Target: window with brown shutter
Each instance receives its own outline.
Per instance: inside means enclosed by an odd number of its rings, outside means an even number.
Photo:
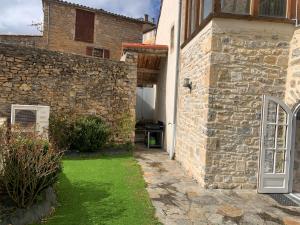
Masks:
[[[109,59],[110,57],[110,51],[106,49],[104,49],[104,58]]]
[[[93,56],[93,49],[95,48],[91,47],[87,47],[86,50],[86,55],[91,56]]]
[[[104,49],[96,48],[94,48],[93,51],[93,56],[96,57],[100,58],[104,58]]]
[[[109,59],[110,57],[110,51],[106,49],[99,48],[87,47],[86,50],[86,54],[89,56],[93,56],[95,57]]]
[[[93,43],[94,39],[94,27],[95,17],[95,13],[79,9],[76,9],[76,15],[75,34],[75,40],[77,41],[81,41],[86,42]]]

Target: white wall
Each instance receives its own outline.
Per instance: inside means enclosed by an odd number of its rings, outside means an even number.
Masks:
[[[153,30],[152,30],[143,34],[143,43],[146,44],[154,44],[155,42],[156,33],[156,29],[155,29]]]
[[[168,57],[165,62],[162,62],[161,67],[161,72],[158,83],[157,88],[156,119],[164,122],[166,127],[165,140],[165,147],[168,152],[172,145],[173,129],[173,125],[167,125],[173,123],[174,103],[175,87],[176,65],[176,50],[177,40],[178,24],[177,24],[179,8],[178,9],[179,0],[163,0],[162,9],[158,26],[156,40],[156,44],[167,45],[169,46],[169,53]],[[174,25],[174,49],[170,50],[171,30]]]

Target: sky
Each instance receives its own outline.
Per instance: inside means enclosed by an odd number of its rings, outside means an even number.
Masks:
[[[42,0],[0,0],[1,5],[0,10],[0,34],[28,34],[32,35],[36,34],[40,34],[37,28],[30,25],[33,23],[38,23],[43,21],[42,4]],[[155,17],[156,21],[159,14],[160,4],[160,0],[68,0],[68,2],[76,3],[88,6],[95,8],[100,8],[112,12],[136,18],[141,18],[145,13],[149,14],[150,18]]]

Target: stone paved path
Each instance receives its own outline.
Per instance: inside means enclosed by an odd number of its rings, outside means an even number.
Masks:
[[[300,207],[285,207],[280,205],[267,195],[260,195],[251,190],[206,190],[201,188],[197,182],[187,175],[186,175],[178,162],[169,160],[167,153],[156,150],[145,151],[139,150],[135,152],[135,156],[142,168],[147,185],[147,189],[156,211],[156,215],[163,224],[168,225],[234,225],[238,224],[245,225],[300,225]]]

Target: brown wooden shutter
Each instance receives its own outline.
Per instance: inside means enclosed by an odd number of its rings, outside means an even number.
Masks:
[[[91,56],[93,56],[93,47],[87,47],[86,50],[86,55]]]
[[[75,40],[78,41],[88,42],[93,43],[94,39],[94,29],[95,17],[95,13],[79,9],[76,9],[76,16],[75,35]]]
[[[108,50],[104,50],[104,58],[109,59],[110,57],[110,51]]]
[[[257,16],[259,15],[259,10],[260,0],[252,0],[251,15],[256,17]]]
[[[297,7],[296,0],[288,0],[288,18],[291,19],[296,19],[296,12],[297,8],[296,10]],[[298,21],[300,18],[300,2],[299,0],[298,7]]]

